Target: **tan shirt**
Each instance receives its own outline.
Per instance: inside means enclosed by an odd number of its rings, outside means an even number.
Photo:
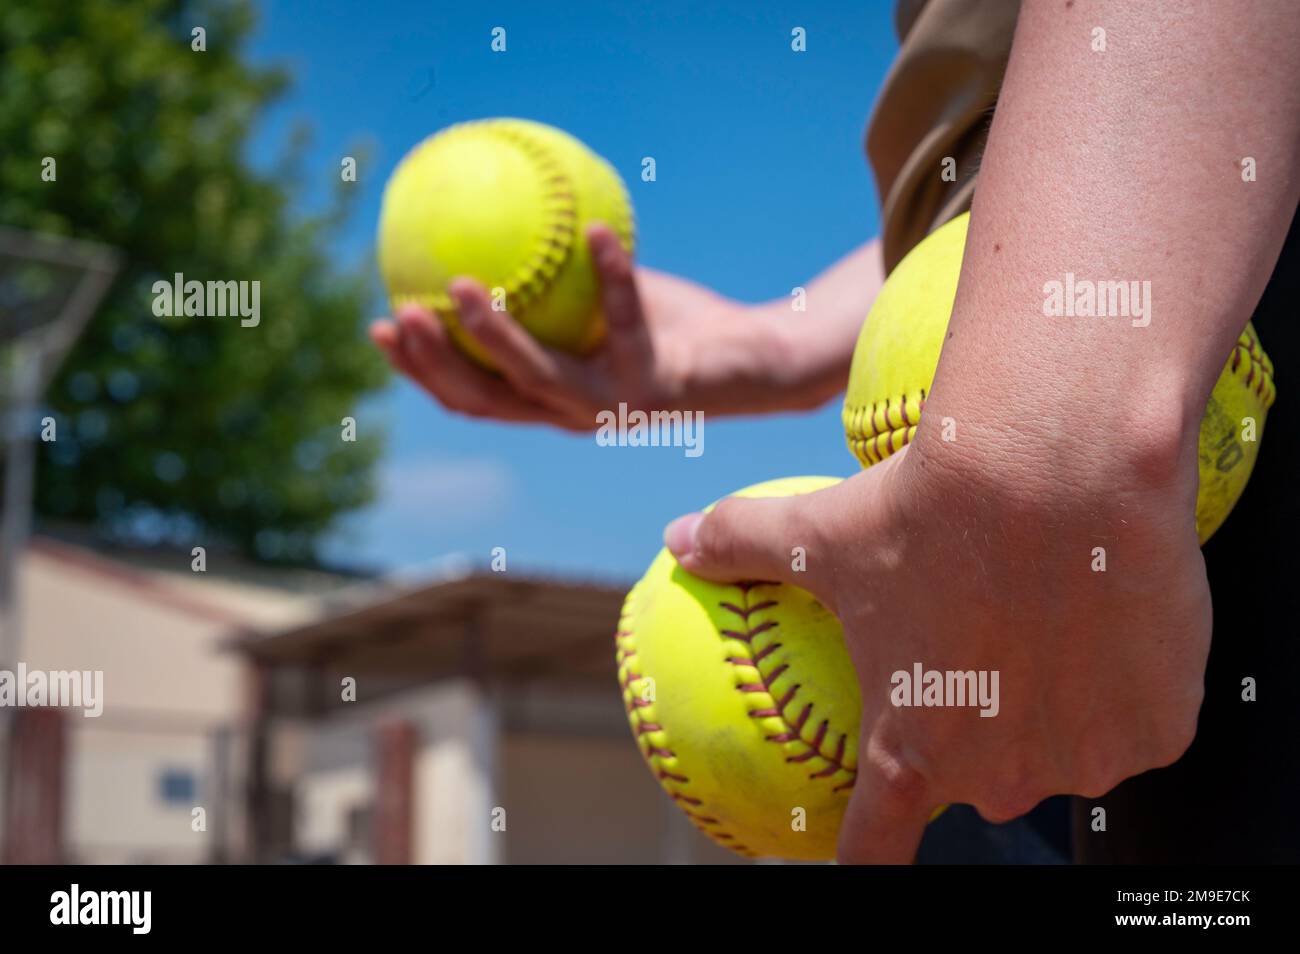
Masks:
[[[867,129],[866,150],[877,179],[881,200],[881,231],[886,270],[890,272],[907,251],[936,228],[970,208],[976,174],[1011,47],[1019,0],[899,0],[894,17],[901,48],[886,78]],[[944,161],[949,156],[955,161],[954,175],[945,182]]]

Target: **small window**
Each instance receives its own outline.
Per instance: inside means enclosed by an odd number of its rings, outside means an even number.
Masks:
[[[192,805],[196,799],[197,784],[194,773],[188,770],[180,769],[167,769],[161,773],[159,781],[160,797],[164,803]]]

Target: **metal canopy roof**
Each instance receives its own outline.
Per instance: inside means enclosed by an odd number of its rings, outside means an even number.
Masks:
[[[103,245],[54,236],[27,232],[0,226],[0,342],[25,341],[35,347],[44,375],[48,375],[76,339],[117,272],[122,260],[120,253]]]
[[[229,646],[269,670],[304,670],[323,675],[351,675],[397,688],[460,676],[496,681],[545,678],[549,681],[610,684],[615,670],[613,637],[627,587],[480,572],[402,590],[368,588],[361,599],[318,621],[273,632],[240,634]],[[329,704],[334,682],[328,694],[305,708]]]

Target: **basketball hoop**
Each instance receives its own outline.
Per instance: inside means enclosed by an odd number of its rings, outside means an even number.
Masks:
[[[107,246],[0,227],[0,454],[3,458],[4,490],[0,519],[0,670],[14,662],[21,647],[15,573],[30,531],[34,458],[32,418],[43,391],[106,292],[119,267],[120,254]]]

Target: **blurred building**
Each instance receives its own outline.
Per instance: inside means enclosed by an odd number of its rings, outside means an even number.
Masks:
[[[18,591],[22,639],[16,658],[30,670],[103,671],[103,715],[89,719],[76,709],[0,709],[11,723],[3,828],[4,857],[13,860],[100,862],[195,862],[241,854],[242,806],[237,790],[248,683],[240,661],[220,649],[231,632],[278,624],[309,615],[314,601],[307,586],[338,587],[340,579],[324,574],[279,580],[274,587],[254,582],[252,568],[237,565],[223,572],[193,573],[188,552],[92,549],[73,537],[34,537],[21,562]]]
[[[631,740],[615,680],[612,636],[625,586],[460,570],[409,583],[311,571],[273,571],[209,553],[206,573],[193,571],[189,552],[104,549],[70,537],[41,536],[28,547],[19,576],[24,637],[19,657],[30,670],[102,670],[105,700],[102,716],[88,719],[75,709],[5,710],[7,783],[0,786],[0,856],[14,861],[403,863],[728,862],[733,858],[700,835],[660,791]]]

